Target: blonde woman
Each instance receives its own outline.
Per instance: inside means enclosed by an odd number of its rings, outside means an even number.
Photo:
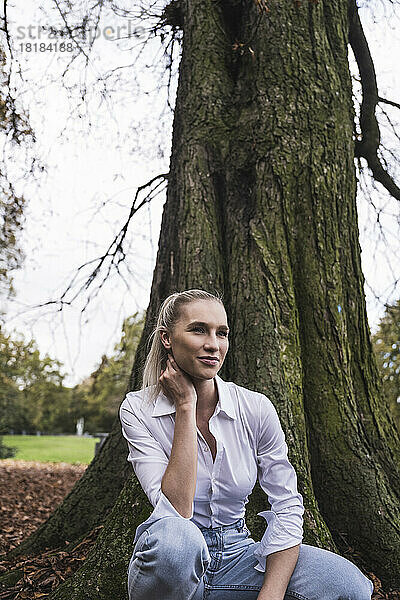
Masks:
[[[297,475],[288,459],[284,433],[274,406],[265,395],[222,380],[218,375],[228,351],[229,328],[225,308],[220,298],[205,291],[195,289],[172,294],[162,303],[144,370],[143,389],[128,394],[120,408],[122,430],[129,447],[129,460],[142,487],[154,508],[149,518],[137,527],[128,573],[129,600],[340,600],[370,600],[373,585],[352,562],[332,552],[303,543],[303,499],[297,488]],[[258,513],[266,519],[268,526],[260,542],[253,541],[245,522],[245,505],[257,479],[268,497],[272,510]]]

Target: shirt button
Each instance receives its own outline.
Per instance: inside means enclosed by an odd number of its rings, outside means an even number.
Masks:
[[[204,451],[206,451],[206,453],[209,449],[207,445],[204,446]]]

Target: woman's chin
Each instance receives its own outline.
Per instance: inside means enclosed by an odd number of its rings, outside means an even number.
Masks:
[[[214,378],[218,371],[219,370],[215,368],[213,369],[208,368],[203,370],[198,370],[194,373],[190,374],[190,377],[194,380],[198,380],[202,381],[207,380],[211,380]]]
[[[197,365],[197,364],[191,368],[178,365],[182,371],[194,381],[199,381],[210,380],[214,378],[217,373],[220,369],[220,365],[213,367],[208,366],[210,365],[202,365],[204,364]]]

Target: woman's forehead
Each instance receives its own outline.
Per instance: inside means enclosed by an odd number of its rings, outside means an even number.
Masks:
[[[220,302],[212,300],[199,300],[188,303],[182,306],[181,315],[182,321],[189,322],[194,321],[211,322],[216,321],[220,324],[225,324],[227,320],[226,312],[224,307]]]

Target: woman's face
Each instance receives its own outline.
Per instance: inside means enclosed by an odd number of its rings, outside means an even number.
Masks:
[[[229,346],[228,337],[228,327],[226,311],[221,303],[213,300],[197,300],[181,306],[181,314],[171,333],[162,332],[161,337],[164,345],[173,355],[179,367],[194,379],[212,379],[222,367]]]

